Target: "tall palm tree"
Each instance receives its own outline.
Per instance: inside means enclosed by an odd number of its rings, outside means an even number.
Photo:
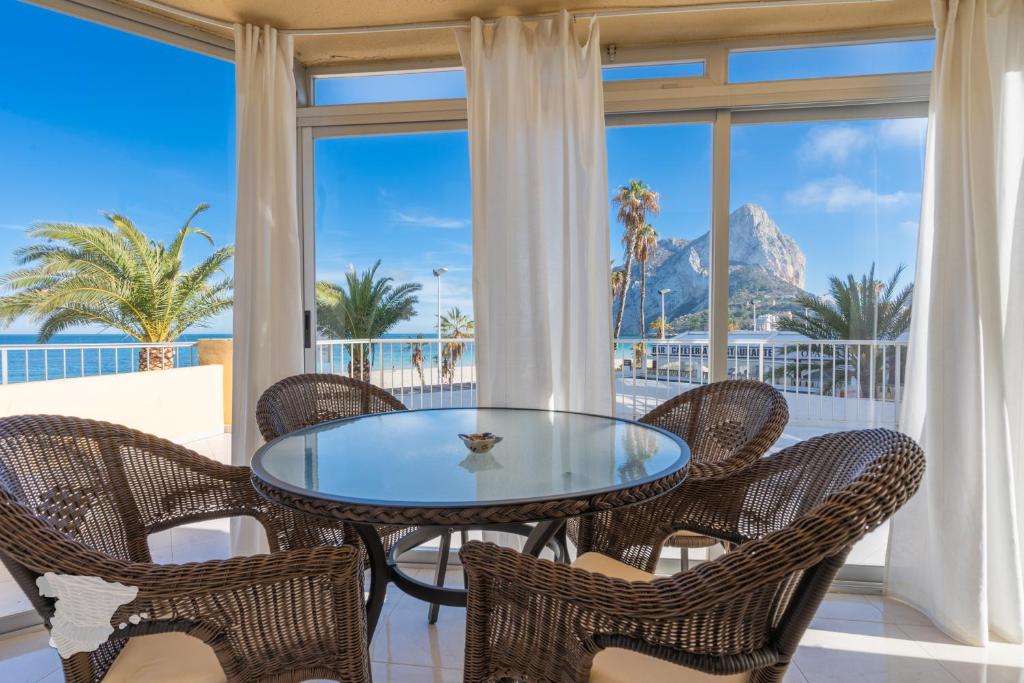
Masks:
[[[648,214],[656,215],[660,212],[659,195],[648,187],[642,180],[630,180],[627,184],[620,187],[613,198],[613,203],[618,207],[617,218],[624,226],[623,240],[624,250],[624,280],[615,323],[614,335],[617,339],[621,332],[621,325],[632,274],[632,268],[635,255],[635,245],[637,233],[642,225],[646,225]]]
[[[411,319],[414,315],[418,297],[414,294],[423,288],[420,283],[406,283],[395,285],[392,277],[377,277],[377,271],[382,261],[378,260],[372,267],[358,274],[353,270],[346,273],[344,286],[326,281],[317,281],[316,288],[317,322],[321,333],[332,339],[364,339],[371,340],[380,338],[400,322]],[[352,348],[353,357],[349,364],[350,374],[365,379],[369,378],[373,343],[366,342],[367,348]]]
[[[420,380],[421,386],[425,386],[424,363],[424,359],[423,348],[427,342],[418,340],[423,339],[422,335],[417,335],[416,341],[408,345],[411,352],[411,361],[413,366],[417,373]]]
[[[475,323],[456,306],[451,309],[440,318],[440,329],[442,337],[452,340],[458,340],[472,337],[475,329]],[[443,352],[442,377],[451,383],[454,376],[454,371],[466,349],[466,343],[461,341],[446,341],[443,346]]]
[[[640,335],[644,336],[646,329],[645,312],[646,290],[647,264],[654,255],[657,247],[658,234],[650,224],[646,223],[639,227],[636,233],[634,242],[635,258],[640,268],[641,283],[640,292],[640,306],[639,310],[640,320]]]
[[[191,268],[184,271],[182,261],[185,243],[193,234],[214,242],[208,233],[192,223],[209,205],[199,203],[169,245],[150,239],[128,217],[114,213],[104,214],[110,226],[94,226],[66,223],[39,223],[28,229],[28,236],[39,241],[14,251],[21,268],[0,277],[0,284],[8,293],[0,298],[0,324],[8,325],[22,315],[40,324],[38,340],[45,343],[55,335],[75,326],[95,324],[116,330],[140,342],[157,345],[139,350],[139,370],[161,369],[174,366],[174,348],[158,345],[175,340],[189,328],[198,327],[232,307],[232,282],[223,269],[234,253],[231,245],[216,249]]]
[[[895,340],[909,329],[912,308],[913,282],[900,288],[899,281],[906,266],[900,265],[887,281],[877,280],[873,263],[870,270],[858,280],[852,273],[844,280],[836,276],[829,277],[829,296],[819,297],[806,293],[796,296],[794,304],[801,309],[794,312],[792,318],[779,320],[779,329],[798,333],[813,340]],[[841,378],[857,377],[860,387],[860,395],[866,397],[870,392],[871,374],[869,369],[874,365],[876,386],[881,386],[883,377],[888,377],[890,383],[895,381],[896,372],[903,369],[894,367],[895,359],[868,344],[833,346],[822,344],[818,350],[825,358],[823,365],[810,371],[822,372],[822,385],[831,385],[831,375]]]
[[[668,320],[660,316],[650,324],[649,329],[653,331],[656,337],[660,337],[663,336],[668,337],[675,334],[675,332]]]
[[[610,276],[611,292],[613,301],[622,295],[625,282],[625,275],[624,271],[612,269]]]

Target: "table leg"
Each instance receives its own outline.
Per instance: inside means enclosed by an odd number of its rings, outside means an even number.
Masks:
[[[440,543],[437,562],[435,570],[435,585],[439,588],[443,588],[449,559],[452,534],[452,530],[449,529],[444,532],[440,538]],[[428,624],[435,624],[438,618],[440,605],[437,603],[431,603],[428,612]]]
[[[565,520],[550,520],[537,523],[528,538],[522,551],[525,554],[537,557],[553,538],[558,534],[565,524]]]
[[[370,565],[370,588],[366,606],[367,630],[367,638],[368,642],[372,640],[385,600],[387,587],[389,580],[389,568],[381,539],[377,530],[373,525],[361,524],[353,524],[362,541],[367,553]]]

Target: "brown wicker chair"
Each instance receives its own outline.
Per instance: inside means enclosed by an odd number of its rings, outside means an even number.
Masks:
[[[385,390],[360,380],[333,374],[307,373],[286,378],[273,385],[262,394],[257,403],[256,414],[257,423],[265,440],[269,441],[302,428],[341,418],[407,409],[401,402]]]
[[[332,420],[369,414],[405,410],[405,405],[385,390],[361,380],[334,374],[308,373],[283,379],[266,390],[257,402],[257,422],[264,438],[268,441],[299,429]],[[377,527],[386,552],[402,537],[417,530],[417,527],[388,527]],[[439,563],[446,555],[452,538],[449,531],[441,535],[441,551],[438,558]],[[430,605],[427,618],[432,623],[436,622],[439,605]],[[439,564],[436,572],[438,585],[443,585],[445,569]]]
[[[359,553],[355,547],[346,547],[342,528],[323,526],[263,501],[251,486],[249,468],[218,464],[176,444],[119,425],[62,416],[20,416],[0,419],[0,557],[50,629],[58,601],[41,596],[35,581],[46,573],[90,576],[139,588],[135,599],[116,610],[110,620],[115,632],[97,650],[63,659],[65,679],[72,683],[132,680],[209,680],[286,682],[325,678],[348,682],[368,682],[367,639]],[[267,530],[271,554],[177,565],[153,565],[147,542],[148,535],[186,522],[246,514],[259,520]],[[165,679],[152,670],[139,674],[151,654],[175,665]]]
[[[465,669],[466,683],[498,680],[559,681],[747,681],[765,683],[781,681],[801,638],[852,545],[898,510],[916,492],[925,467],[921,449],[908,437],[885,429],[828,434],[789,447],[725,478],[684,481],[677,513],[691,528],[738,545],[734,550],[692,570],[661,579],[593,552],[576,561],[599,571],[553,563],[487,544],[472,542],[460,551],[469,584]]]
[[[782,394],[766,383],[753,380],[740,379],[716,382],[690,390],[664,403],[642,417],[640,421],[669,431],[683,438],[691,448],[691,461],[688,468],[688,480],[712,479],[726,476],[757,461],[781,435],[789,419],[788,406]],[[653,571],[663,546],[682,548],[682,570],[688,569],[687,549],[714,546],[720,540],[688,530],[683,519],[667,522],[669,529],[659,529],[650,537],[641,534],[636,521],[655,513],[663,520],[665,513],[685,504],[680,492],[669,494],[636,508],[580,518],[570,522],[568,532],[581,554],[593,551],[600,552],[647,571]]]

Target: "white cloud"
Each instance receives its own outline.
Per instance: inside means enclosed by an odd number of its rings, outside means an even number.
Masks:
[[[837,126],[832,125],[816,127],[810,130],[801,145],[801,155],[810,160],[827,160],[837,163],[844,163],[852,153],[865,147],[870,141],[870,137],[864,130],[849,126]]]
[[[905,118],[888,120],[881,122],[879,129],[880,138],[883,143],[916,147],[922,145],[927,127],[927,118]]]
[[[446,229],[459,229],[469,226],[469,221],[465,219],[459,219],[426,215],[416,215],[399,212],[394,212],[394,220],[399,223],[419,227]]]
[[[789,202],[798,206],[823,208],[827,213],[836,213],[852,209],[875,205],[892,206],[916,200],[919,195],[900,191],[889,193],[880,193],[860,185],[848,178],[841,176],[809,182],[797,189],[787,193],[786,197]]]

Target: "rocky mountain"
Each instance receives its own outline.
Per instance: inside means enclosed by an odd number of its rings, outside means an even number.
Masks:
[[[804,285],[806,258],[793,238],[783,233],[762,207],[754,204],[744,204],[730,214],[730,298],[747,299],[765,304],[764,313],[770,305],[777,307],[801,292]],[[659,289],[666,288],[672,290],[666,297],[666,313],[671,322],[707,309],[710,265],[710,233],[705,234],[691,241],[674,237],[658,240],[658,247],[647,267],[647,299],[645,309],[647,325],[660,315]],[[628,293],[622,328],[623,337],[639,334],[639,266],[635,266],[632,278],[635,283]]]

